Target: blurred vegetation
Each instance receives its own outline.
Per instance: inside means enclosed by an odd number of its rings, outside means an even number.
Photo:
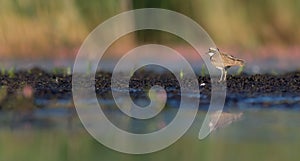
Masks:
[[[110,17],[127,10],[134,8],[146,8],[150,7],[170,9],[184,14],[190,17],[199,23],[212,37],[219,46],[237,46],[243,48],[254,48],[266,45],[291,46],[300,43],[300,32],[300,21],[298,21],[300,13],[300,0],[264,0],[266,1],[256,0],[249,1],[243,0],[227,0],[223,1],[215,0],[190,0],[186,1],[172,0],[146,0],[142,1],[138,0],[92,0],[88,1],[74,0],[53,0],[49,1],[31,0],[0,0],[0,56],[7,54],[11,56],[27,56],[34,53],[46,54],[78,48],[86,36],[99,24]],[[169,40],[168,35],[164,34],[153,35],[153,31],[147,31],[136,34],[139,41],[162,41]]]

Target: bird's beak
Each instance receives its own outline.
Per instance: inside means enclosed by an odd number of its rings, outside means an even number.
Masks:
[[[212,52],[211,50],[207,50],[209,51],[205,52],[205,54],[208,54]]]

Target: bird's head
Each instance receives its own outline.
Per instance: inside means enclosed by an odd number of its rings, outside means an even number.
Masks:
[[[212,48],[212,47],[208,49],[210,50],[206,53],[209,54],[210,56],[214,56],[213,55],[218,53],[219,51],[219,49],[217,48]]]

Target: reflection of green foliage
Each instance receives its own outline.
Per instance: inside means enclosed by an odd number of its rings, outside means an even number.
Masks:
[[[202,116],[198,118],[200,121],[195,121],[192,128],[175,143],[169,147],[161,151],[145,155],[130,155],[117,152],[108,148],[101,144],[87,133],[84,128],[76,129],[82,126],[79,120],[74,120],[76,130],[68,130],[68,128],[62,128],[66,120],[59,119],[58,129],[54,128],[47,129],[47,128],[40,129],[12,130],[8,128],[3,128],[0,130],[1,150],[0,161],[18,161],[22,160],[39,161],[51,161],[55,160],[64,161],[68,160],[75,161],[80,161],[83,159],[89,161],[100,161],[98,160],[115,161],[119,160],[126,161],[197,161],[207,160],[214,161],[216,160],[229,161],[235,160],[240,161],[258,161],[262,160],[275,161],[279,160],[298,161],[300,156],[298,152],[298,148],[300,144],[299,128],[296,127],[299,120],[299,113],[289,110],[279,110],[273,111],[269,110],[256,112],[249,110],[247,120],[238,121],[233,124],[212,134],[211,138],[207,138],[201,141],[197,140],[197,134],[201,125],[201,120],[206,114],[202,112],[198,112]],[[255,128],[256,119],[261,119],[261,128]],[[267,122],[272,118],[276,118],[280,123],[275,124]],[[150,122],[158,125],[157,117]],[[174,115],[169,115],[164,120],[171,120]],[[128,127],[140,125],[128,122]],[[252,133],[256,134],[255,139],[253,139]],[[279,155],[269,155],[275,152]],[[0,120],[3,121],[3,115],[1,115]],[[245,129],[246,125],[251,127]],[[99,129],[104,131],[106,129]]]

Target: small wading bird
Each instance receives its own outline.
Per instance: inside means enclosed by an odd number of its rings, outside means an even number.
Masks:
[[[219,81],[219,82],[224,81],[226,80],[227,70],[229,68],[232,66],[244,66],[244,60],[236,58],[236,57],[229,55],[225,53],[220,52],[218,48],[209,48],[209,51],[206,53],[209,54],[211,62],[217,69],[221,70],[221,77]],[[221,58],[221,61],[218,56],[220,54]],[[219,54],[217,54],[218,52]]]

